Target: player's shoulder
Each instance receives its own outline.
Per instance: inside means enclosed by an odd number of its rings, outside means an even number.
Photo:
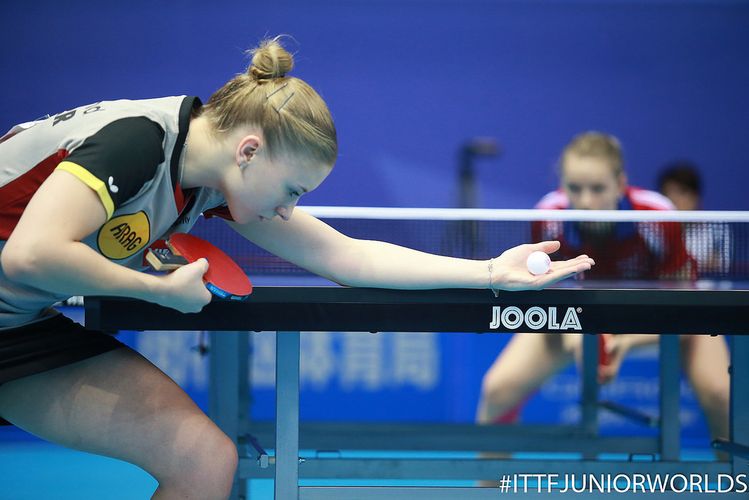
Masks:
[[[539,200],[535,206],[536,209],[564,209],[568,208],[570,203],[568,197],[564,191],[560,189],[550,192],[545,195]]]
[[[672,202],[665,196],[657,192],[633,186],[628,186],[626,194],[634,210],[674,210],[675,208]]]

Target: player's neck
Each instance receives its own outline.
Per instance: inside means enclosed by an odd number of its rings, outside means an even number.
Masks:
[[[225,145],[225,142],[215,137],[208,121],[203,115],[191,120],[189,129],[182,154],[185,155],[181,177],[181,186],[185,189],[200,187],[219,188],[222,170],[233,164],[232,159],[233,155]]]

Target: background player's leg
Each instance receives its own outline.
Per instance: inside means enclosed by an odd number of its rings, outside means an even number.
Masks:
[[[514,335],[484,376],[482,383],[481,394],[477,414],[477,422],[485,424],[494,423],[496,420],[522,402],[548,378],[569,364],[573,360],[572,347],[578,334],[561,335],[555,334],[518,333]]]
[[[127,348],[120,348],[77,363],[13,381],[0,386],[0,415],[16,425],[44,439],[72,448],[124,460],[139,466],[154,476],[159,483],[154,499],[221,499],[229,496],[238,458],[233,443],[190,399],[177,384],[139,354]]]
[[[712,337],[707,335],[685,335],[681,337],[683,366],[702,408],[705,413],[712,438],[728,438],[728,424],[730,388],[730,378],[728,373],[729,361],[729,354],[726,342],[723,336]],[[720,458],[727,458],[727,455],[719,454]]]
[[[519,411],[518,406],[549,377],[573,361],[573,351],[572,346],[577,339],[566,335],[518,333],[513,336],[484,376],[482,383],[481,392],[477,413],[477,423],[482,424],[496,423],[510,412]],[[497,488],[499,483],[495,480],[481,480],[476,486]],[[480,458],[507,458],[507,454],[486,452],[480,454]]]

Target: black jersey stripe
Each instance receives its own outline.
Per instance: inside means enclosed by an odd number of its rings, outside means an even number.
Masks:
[[[137,194],[145,184],[155,176],[158,165],[164,162],[163,144],[165,133],[160,125],[144,117],[128,117],[111,122],[89,137],[79,146],[73,150],[66,160],[79,166],[101,181],[107,187],[115,210]]]

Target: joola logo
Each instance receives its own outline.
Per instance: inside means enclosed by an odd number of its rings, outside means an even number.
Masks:
[[[150,235],[150,225],[147,215],[143,211],[131,214],[116,217],[107,222],[99,231],[98,240],[99,249],[103,255],[111,259],[117,260],[126,258],[131,256],[146,246],[149,241]]]
[[[538,330],[545,328],[552,330],[583,330],[577,313],[582,311],[572,307],[568,307],[560,324],[557,319],[558,315],[557,307],[549,307],[545,309],[535,306],[530,308],[524,312],[519,308],[515,306],[503,307],[495,305],[492,309],[492,318],[489,328],[494,330],[502,328],[514,330],[524,326],[532,330]]]

